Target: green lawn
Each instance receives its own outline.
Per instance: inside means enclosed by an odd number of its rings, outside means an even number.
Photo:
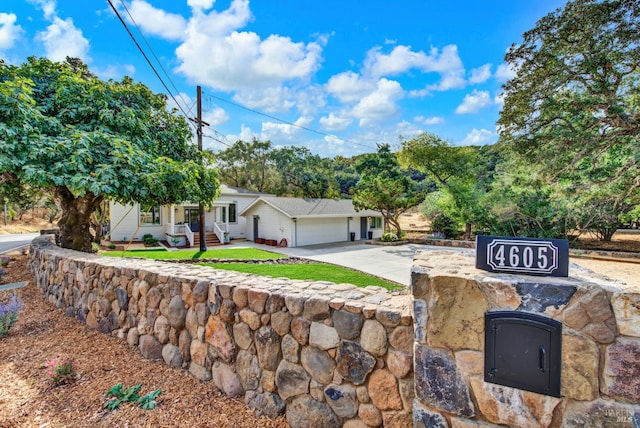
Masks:
[[[209,266],[219,269],[223,269],[266,276],[281,277],[292,279],[322,281],[327,281],[337,283],[347,283],[362,287],[373,285],[383,287],[389,290],[404,288],[401,285],[378,278],[370,275],[345,268],[327,264],[320,263],[298,264],[260,264],[238,263],[197,263],[205,266]]]
[[[349,283],[361,287],[373,285],[380,286],[390,290],[402,288],[402,286],[364,273],[332,265],[320,263],[298,264],[257,264],[241,263],[198,263],[202,265],[240,272],[276,277],[283,277],[291,279],[326,281],[337,283]],[[102,251],[100,255],[115,257],[135,257],[159,260],[181,260],[216,259],[239,260],[263,260],[288,258],[284,255],[253,248],[221,248],[219,249],[210,249],[203,253],[198,250],[186,250],[168,251],[160,249],[148,250],[112,251]]]
[[[102,255],[116,257],[134,257],[161,260],[176,260],[199,259],[224,259],[247,260],[262,260],[287,258],[287,256],[280,254],[252,248],[222,248],[218,249],[210,249],[203,253],[198,250],[186,250],[168,251],[160,249],[150,250],[111,251],[106,251],[99,253]]]

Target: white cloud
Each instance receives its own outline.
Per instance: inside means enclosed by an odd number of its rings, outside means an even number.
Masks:
[[[498,65],[497,69],[495,73],[495,78],[500,81],[506,81],[516,76],[517,71],[512,65],[505,63],[501,63],[503,64]]]
[[[169,13],[161,9],[155,7],[143,0],[133,0],[128,9],[136,23],[145,33],[160,37],[169,40],[180,40],[184,39],[187,22],[181,15]]]
[[[114,80],[119,80],[125,76],[133,76],[136,70],[134,65],[130,64],[109,64],[106,68],[92,67],[92,71],[101,78],[105,80],[113,79]]]
[[[37,39],[43,43],[47,57],[54,61],[63,61],[67,56],[79,58],[86,62],[90,62],[89,52],[89,42],[83,35],[82,31],[75,26],[72,19],[68,18],[64,20],[55,16],[52,23],[43,31],[37,34]]]
[[[455,110],[457,114],[470,114],[478,112],[479,110],[488,106],[492,104],[492,102],[488,91],[483,91],[473,90],[472,94],[466,94],[461,104]]]
[[[236,93],[234,97],[235,101],[248,107],[269,113],[273,113],[287,111],[295,105],[291,99],[295,95],[285,86],[272,86],[267,88],[244,89]]]
[[[18,38],[19,38],[23,31],[22,27],[20,25],[16,25],[17,17],[14,13],[0,13],[0,52],[13,48]]]
[[[505,95],[504,93],[500,93],[494,97],[494,104],[498,105],[500,109],[501,108],[502,108],[504,104],[504,99]]]
[[[398,82],[382,78],[378,82],[376,90],[363,98],[352,110],[352,115],[359,119],[360,126],[371,126],[379,122],[387,120],[397,113],[398,109],[396,101],[403,97],[403,90]]]
[[[311,119],[306,117],[299,117],[294,123],[294,125],[282,123],[268,122],[263,122],[262,126],[261,139],[281,142],[284,141],[291,143],[297,142],[296,136],[304,131],[300,127],[309,127],[311,123]]]
[[[495,134],[487,129],[481,129],[479,130],[474,128],[459,144],[462,145],[483,145],[492,143],[495,139]]]
[[[323,128],[329,131],[341,131],[345,129],[352,123],[352,119],[341,117],[337,115],[332,112],[327,116],[321,117],[319,121]]]
[[[219,107],[215,107],[208,111],[203,114],[203,120],[208,123],[212,127],[218,126],[225,123],[229,120],[229,116],[223,108]]]
[[[200,83],[216,90],[231,92],[237,91],[235,99],[248,105],[268,111],[282,111],[291,107],[296,96],[296,91],[291,89],[292,84],[307,83],[312,75],[319,69],[322,58],[322,44],[327,38],[319,37],[317,41],[308,43],[294,42],[290,38],[277,35],[272,35],[263,40],[257,33],[238,30],[250,23],[252,17],[247,0],[233,0],[229,8],[220,12],[213,10],[208,13],[195,10],[187,25],[185,38],[175,51],[179,64],[176,69],[192,81]],[[207,2],[201,1],[193,4],[207,6]]]
[[[415,122],[426,125],[435,125],[444,123],[445,121],[443,117],[436,116],[430,117],[418,116],[414,118],[414,122]]]
[[[350,71],[348,71],[332,76],[326,85],[327,92],[336,97],[341,102],[346,103],[355,102],[361,99],[376,88],[376,83],[373,81],[364,79],[357,73]]]
[[[53,20],[53,18],[57,15],[56,10],[57,5],[55,0],[27,0],[31,3],[36,5],[42,9],[45,19],[49,20]]]
[[[448,89],[464,87],[466,83],[464,77],[465,72],[463,64],[458,54],[457,45],[446,45],[441,51],[434,47],[430,50],[428,54],[422,51],[412,51],[410,46],[397,46],[388,54],[384,54],[379,47],[371,49],[367,54],[364,64],[364,73],[375,78],[383,76],[399,75],[407,72],[412,69],[416,69],[425,73],[438,73],[441,77],[440,82],[430,85],[423,91],[413,91],[412,96],[423,96],[433,90],[443,91]]]
[[[491,76],[491,64],[485,64],[477,68],[471,70],[469,79],[469,83],[474,84],[483,83],[488,80]]]
[[[190,7],[195,8],[199,8],[207,10],[211,8],[215,2],[215,0],[187,0],[187,3]]]

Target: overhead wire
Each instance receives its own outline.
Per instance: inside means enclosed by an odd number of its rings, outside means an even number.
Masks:
[[[123,0],[120,1],[129,18],[138,31],[138,33],[153,56],[155,60],[177,94],[184,104],[188,106],[188,102],[183,98],[182,93],[178,89],[156,54],[153,48],[147,40],[144,34],[131,14],[126,4]],[[188,114],[192,114],[193,108],[196,104],[194,102],[188,110]]]
[[[143,56],[148,64],[167,92],[176,104],[179,109],[186,118],[189,119],[189,115],[186,113],[180,104],[174,96],[168,87],[147,55],[138,42],[135,36],[131,31],[129,27],[116,8],[111,0],[107,0],[112,9],[131,38],[136,46]],[[196,125],[191,124],[188,119],[188,121],[192,127]]]
[[[294,127],[313,133],[327,137],[334,138],[354,145],[363,147],[374,150],[378,149],[365,144],[359,143],[336,136],[336,135],[327,133],[303,126],[277,117],[242,105],[238,103],[234,102],[212,94],[207,95],[212,98],[229,104],[242,109],[246,110],[255,114],[263,116],[268,118],[282,123]]]
[[[288,121],[266,113],[244,106],[240,104],[215,95],[209,94],[208,96],[212,98],[245,110],[250,112],[302,130],[326,137],[333,138],[357,146],[365,147],[366,149],[378,150],[372,146],[341,138],[335,135],[324,132]],[[176,105],[188,121],[190,125],[195,128],[195,124],[191,123],[191,118],[173,94],[156,68],[138,42],[135,36],[111,0],[107,0],[116,15],[152,70]],[[144,41],[162,71],[182,101],[187,105],[187,103],[155,53],[137,24],[123,0],[120,1],[129,18]],[[229,147],[231,146],[227,143],[214,137],[205,136]],[[193,106],[188,110],[191,114]]]

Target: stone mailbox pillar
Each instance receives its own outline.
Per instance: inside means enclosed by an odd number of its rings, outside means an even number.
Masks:
[[[556,278],[490,273],[474,268],[474,252],[430,251],[417,253],[414,259],[411,288],[414,312],[414,357],[415,397],[413,409],[413,427],[459,427],[504,425],[518,427],[547,427],[618,426],[632,428],[640,423],[640,285],[630,286],[610,280],[580,268],[574,268],[568,278]],[[495,311],[519,311],[546,317],[562,323],[562,340],[560,398],[484,381],[484,340],[485,314]]]

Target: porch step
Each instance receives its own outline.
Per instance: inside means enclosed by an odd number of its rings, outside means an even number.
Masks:
[[[206,233],[205,235],[205,239],[207,247],[211,246],[215,246],[222,245],[219,240],[219,239],[216,234],[212,233]],[[194,242],[189,246],[194,247],[198,247],[199,249],[200,243],[200,238],[199,233],[195,233],[194,236]]]

